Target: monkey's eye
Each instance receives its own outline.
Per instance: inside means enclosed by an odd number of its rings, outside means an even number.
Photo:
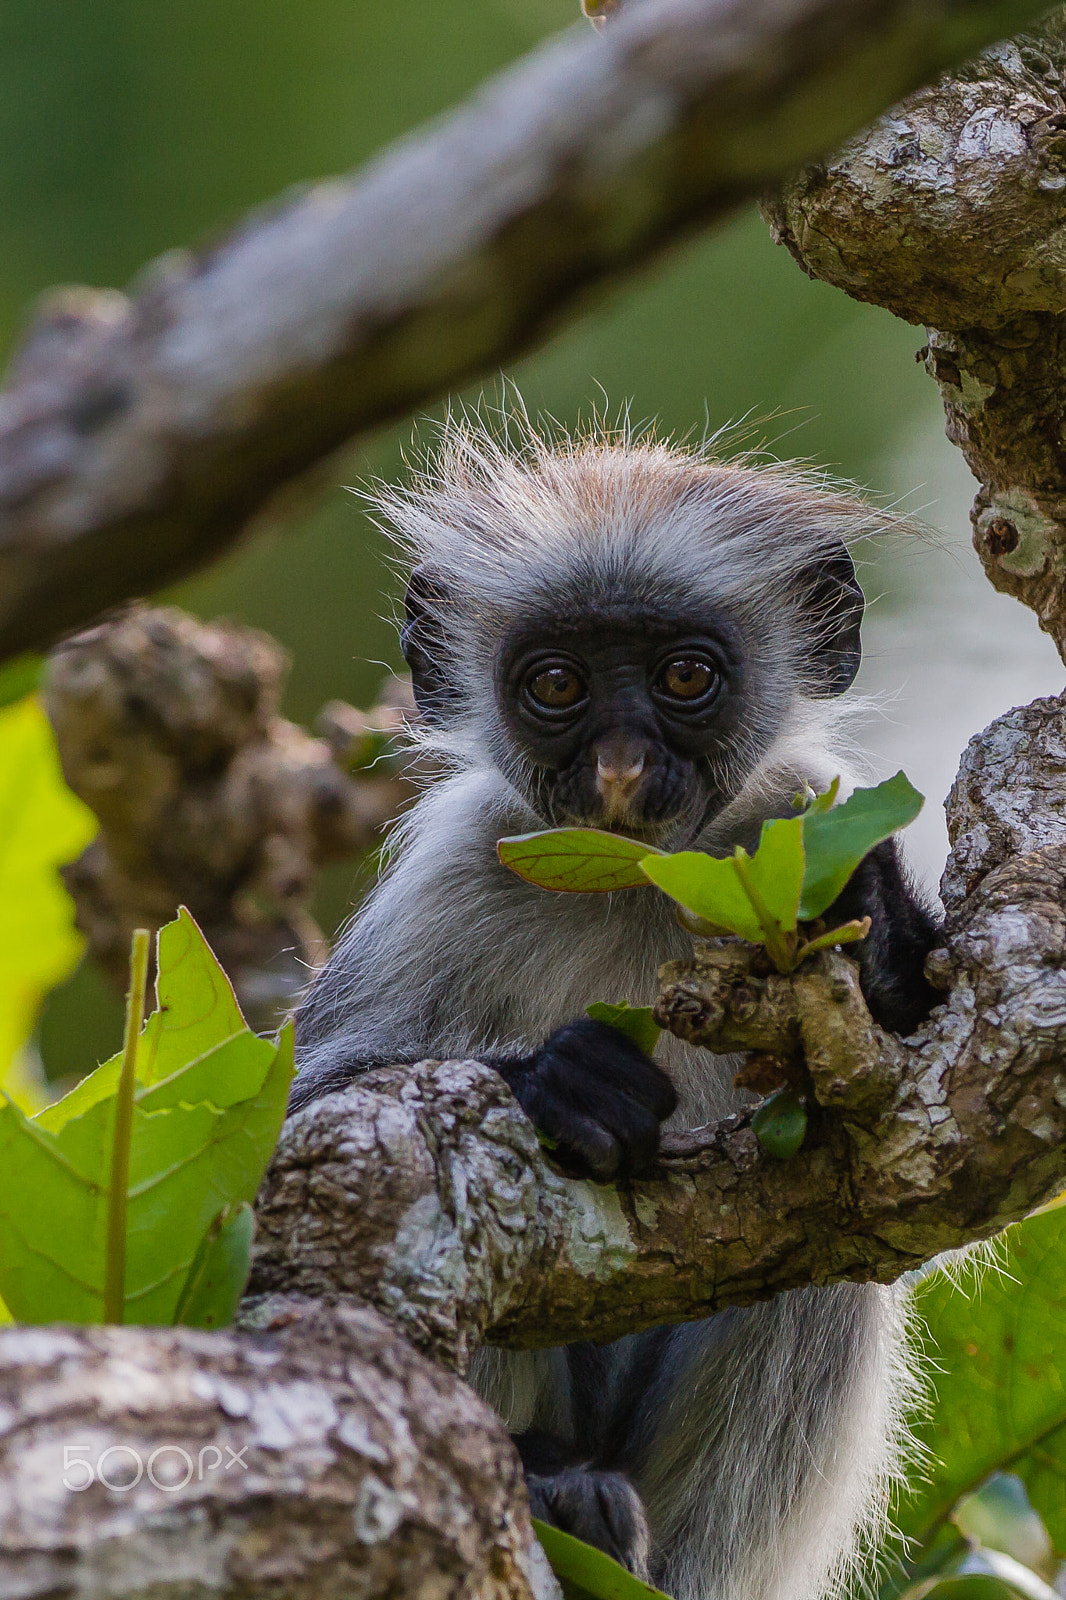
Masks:
[[[718,675],[708,662],[696,658],[680,658],[669,662],[661,669],[655,685],[661,694],[678,701],[690,703],[701,701],[710,695],[718,684]]]
[[[536,706],[553,710],[569,709],[579,703],[585,696],[587,691],[585,682],[575,670],[562,663],[533,670],[526,679],[525,688],[527,694]]]

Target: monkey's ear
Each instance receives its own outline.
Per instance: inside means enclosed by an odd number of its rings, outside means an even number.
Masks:
[[[840,695],[850,687],[859,669],[862,654],[860,632],[865,606],[865,599],[850,555],[842,545],[839,552],[805,573],[807,604],[816,623],[815,659],[822,676],[821,685],[814,691],[819,698],[832,698]]]
[[[458,697],[458,690],[448,671],[448,655],[441,618],[450,601],[449,591],[432,569],[420,564],[411,573],[404,599],[405,618],[400,635],[401,651],[411,671],[415,700],[419,710],[428,721],[436,720]]]

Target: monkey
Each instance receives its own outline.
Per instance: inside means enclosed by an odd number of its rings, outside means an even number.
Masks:
[[[847,543],[885,520],[858,497],[799,465],[732,458],[623,431],[541,435],[528,423],[518,440],[454,419],[408,486],[378,490],[377,516],[403,550],[409,572],[400,637],[420,715],[417,735],[437,774],[397,826],[388,866],[298,1007],[294,1111],[376,1066],[452,1057],[481,1059],[501,1075],[565,1172],[580,1181],[623,1182],[650,1169],[663,1127],[701,1127],[752,1102],[732,1081],[737,1063],[664,1035],[653,1060],[623,1034],[584,1014],[592,999],[652,1003],[660,964],[692,951],[669,900],[652,890],[623,889],[607,895],[553,894],[519,880],[496,857],[499,837],[567,824],[612,828],[667,850],[754,848],[764,819],[794,814],[795,791],[851,782],[842,698],[860,667],[864,599]],[[888,1478],[897,1468],[912,1377],[903,1291],[874,1283],[791,1290],[765,1302],[598,1345],[529,1352],[478,1351],[469,1376],[515,1437],[535,1514],[592,1543],[681,1600],[813,1600],[836,1591],[878,1532]],[[875,1020],[905,1035],[921,1022],[937,998],[922,970],[939,928],[890,838],[862,861],[830,915],[871,917],[871,934],[857,948],[862,989]]]

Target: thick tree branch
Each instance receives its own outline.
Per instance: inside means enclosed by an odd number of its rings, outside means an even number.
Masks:
[[[0,656],[48,643],[61,632],[220,553],[277,489],[359,433],[512,358],[579,305],[588,289],[614,279],[836,143],[937,71],[1039,15],[1042,0],[654,0],[625,9],[605,32],[564,35],[488,85],[452,117],[396,147],[353,176],[283,199],[206,250],[162,258],[126,294],[65,291],[41,309],[0,396]]]
[[[719,1050],[773,1050],[800,1069],[810,1098],[811,1126],[799,1155],[779,1162],[761,1147],[744,1116],[668,1141],[656,1176],[620,1189],[569,1181],[557,1175],[497,1075],[473,1062],[376,1071],[291,1119],[260,1199],[254,1293],[366,1299],[403,1327],[415,1342],[461,1367],[475,1342],[546,1346],[581,1338],[605,1339],[664,1321],[694,1317],[813,1282],[895,1278],[941,1251],[991,1235],[1061,1189],[1066,1172],[1066,912],[1066,825],[1050,819],[1043,846],[1006,859],[989,840],[1009,841],[1018,798],[1000,786],[1003,765],[1025,740],[1028,786],[1035,793],[1056,779],[1063,700],[1046,700],[996,723],[972,744],[950,808],[960,856],[951,882],[965,882],[969,898],[951,902],[950,943],[933,966],[950,993],[924,1029],[903,1042],[873,1026],[858,991],[857,969],[843,954],[824,955],[791,980],[766,975],[748,950],[711,941],[689,963],[665,968],[660,1017],[684,1036]]]
[[[827,163],[808,168],[788,183],[768,210],[777,234],[809,273],[929,328],[924,363],[941,388],[949,437],[960,446],[981,486],[972,514],[975,544],[992,585],[1031,606],[1066,658],[1066,452],[1062,424],[1066,395],[1062,310],[1066,297],[1066,260],[1062,248],[1062,208],[1066,183],[1066,15],[1060,9],[1040,29],[990,50],[970,67],[907,99]]]
[[[943,1007],[914,1039],[898,1042],[872,1027],[845,956],[825,957],[791,984],[769,975],[740,947],[708,943],[690,966],[666,971],[662,1015],[715,1046],[774,1048],[792,1072],[798,1058],[812,1100],[811,1142],[788,1163],[767,1156],[742,1117],[672,1140],[654,1177],[622,1190],[571,1182],[554,1173],[499,1076],[473,1062],[379,1071],[298,1114],[289,1125],[261,1200],[257,1281],[239,1333],[122,1329],[0,1331],[0,1590],[42,1600],[68,1588],[131,1597],[178,1588],[192,1600],[285,1595],[546,1600],[553,1590],[530,1540],[517,1461],[501,1427],[444,1366],[461,1367],[480,1338],[518,1346],[616,1334],[814,1281],[892,1277],[937,1251],[992,1232],[1061,1186],[1066,1172],[1066,816],[1057,796],[1065,697],[1009,714],[970,745],[949,809],[955,852],[947,880],[951,942],[935,970],[954,986]],[[1044,795],[1056,797],[1040,833],[1034,810]],[[417,1357],[403,1332],[438,1360]]]
[[[1062,699],[1005,716],[969,747],[950,804],[949,947],[933,964],[946,1001],[914,1039],[898,1042],[872,1027],[846,956],[826,956],[787,984],[737,948],[710,943],[666,974],[660,1013],[679,1031],[716,1047],[767,1051],[810,1098],[809,1141],[791,1162],[774,1162],[741,1118],[671,1140],[652,1179],[619,1191],[567,1181],[555,1173],[499,1077],[472,1062],[382,1071],[306,1109],[290,1122],[261,1200],[255,1291],[239,1334],[134,1329],[0,1330],[0,1588],[35,1598],[68,1591],[206,1596],[541,1596],[551,1591],[530,1540],[516,1460],[499,1426],[440,1363],[461,1368],[479,1339],[519,1346],[618,1334],[816,1281],[893,1277],[937,1251],[993,1232],[1060,1187],[1066,1174],[1066,815],[1060,799]],[[524,340],[548,308],[521,273],[533,226],[555,220],[550,294],[563,295],[636,259],[716,207],[765,177],[769,134],[788,152],[812,78],[781,81],[774,57],[758,114],[739,9],[667,0],[622,19],[599,66],[640,80],[635,106],[667,112],[664,134],[602,118],[561,176],[497,164],[475,242],[464,258],[443,226],[434,277],[403,279],[373,328],[330,343],[347,313],[352,220],[381,176],[304,200],[114,309],[99,301],[51,347],[47,327],[27,353],[0,437],[0,493],[8,482],[0,645],[32,642],[60,584],[125,547],[130,587],[225,540],[266,492],[388,404],[395,409]],[[972,461],[988,458],[985,511],[1021,505],[1023,514],[976,521],[983,556],[1063,636],[1059,549],[1055,251],[1027,247],[979,305],[958,299],[969,276],[995,279],[995,250],[956,274],[957,236],[947,229],[926,248],[924,272],[938,271],[962,363],[937,373]],[[1056,194],[1053,111],[1038,139],[1018,115],[1017,73],[1037,74],[1048,107],[1057,70],[1048,44],[1030,58],[1002,50],[944,92],[978,93],[963,121],[870,155],[856,193],[880,196],[879,226],[894,214],[893,172],[917,162],[949,212],[951,182],[997,180],[990,147],[1035,173],[1038,195]],[[692,34],[663,65],[649,41],[660,23],[679,47],[678,18],[735,24],[736,97],[720,71],[721,126],[692,84],[709,82]],[[64,1448],[75,1450],[114,1482],[160,1446],[179,1445],[195,1463],[188,1486],[64,1489]],[[240,316],[198,345],[251,263],[262,266],[262,304],[291,301],[268,349]],[[778,216],[799,254],[810,248],[865,291],[861,254],[822,241],[798,202]],[[840,59],[818,28],[861,12],[875,34],[920,9],[824,4],[812,29],[823,89]],[[536,71],[571,73],[574,107],[587,110],[589,42],[550,51]],[[478,109],[393,161],[413,173],[478,129]],[[812,8],[768,1],[745,15],[786,28]],[[308,239],[331,241],[320,285],[300,278]],[[979,98],[1007,62],[1009,116]],[[913,217],[885,257],[886,283],[904,267]],[[615,188],[597,211],[586,189],[614,161]],[[291,242],[294,279],[259,249]],[[1023,238],[1028,199],[1003,235],[1005,253]],[[432,327],[448,329],[431,368],[420,346]],[[159,1483],[184,1462],[173,1450],[154,1458]],[[507,169],[526,199],[499,210]],[[729,114],[761,136],[728,144]],[[519,116],[509,159],[531,131]],[[388,227],[374,237],[392,271]],[[796,193],[816,197],[820,180],[809,174]],[[930,338],[934,367],[950,336]],[[426,1363],[396,1329],[439,1359]],[[243,1453],[248,1473],[219,1469]],[[775,95],[784,121],[764,115]]]
[[[300,1600],[372,1600],[400,1594],[414,1600],[558,1600],[557,1588],[532,1537],[517,1459],[500,1421],[456,1378],[416,1353],[371,1311],[306,1309],[273,1334],[210,1333],[170,1328],[0,1328],[0,1594],[27,1600],[63,1595],[133,1597],[179,1594],[187,1600],[243,1600],[258,1595]]]

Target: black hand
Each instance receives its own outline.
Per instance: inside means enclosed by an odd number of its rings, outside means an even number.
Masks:
[[[649,1530],[643,1505],[634,1487],[622,1473],[574,1467],[546,1476],[527,1473],[526,1480],[532,1515],[603,1551],[644,1581],[648,1578]]]
[[[583,1019],[557,1029],[533,1056],[514,1060],[493,1059],[489,1062],[508,1083],[519,1103],[539,1131],[555,1142],[553,1157],[572,1175],[606,1181],[639,1173],[650,1168],[658,1152],[660,1123],[676,1109],[676,1094],[668,1077],[636,1044],[618,1030],[592,1019]]]
[[[943,997],[928,983],[923,970],[926,956],[942,939],[939,923],[908,879],[899,859],[895,837],[878,844],[860,863],[837,900],[822,916],[828,927],[869,915],[872,925],[867,939],[848,949],[857,955],[863,993],[875,1022],[904,1036],[918,1026]]]

